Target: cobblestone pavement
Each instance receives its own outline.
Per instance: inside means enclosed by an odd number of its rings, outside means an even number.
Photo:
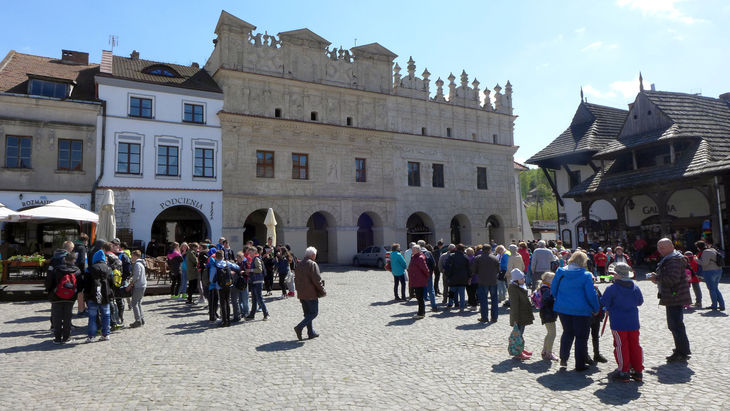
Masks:
[[[558,364],[538,360],[545,327],[538,324],[526,327],[526,344],[538,359],[521,363],[509,358],[506,347],[510,329],[504,308],[496,325],[479,325],[477,312],[428,312],[426,319],[415,321],[415,300],[406,304],[392,301],[392,275],[383,271],[324,267],[328,296],[320,301],[320,315],[315,324],[321,338],[297,342],[292,328],[302,316],[298,299],[267,299],[272,321],[262,322],[260,313],[252,323],[235,323],[231,328],[214,328],[208,323],[205,309],[160,297],[150,297],[143,301],[148,325],[138,329],[126,329],[113,333],[110,342],[84,343],[85,328],[75,329],[70,344],[54,346],[48,328],[50,311],[48,302],[0,303],[0,353],[1,409],[56,409],[61,408],[114,409],[176,408],[317,409],[372,408],[395,409],[553,409],[576,408],[596,409],[611,406],[638,409],[726,409],[730,395],[725,387],[730,373],[727,332],[730,322],[723,312],[691,311],[685,318],[694,356],[687,365],[666,364],[663,358],[671,352],[672,344],[662,308],[657,305],[655,287],[646,281],[640,282],[646,301],[641,309],[642,335],[646,367],[644,384],[607,382],[606,374],[616,367],[612,357],[612,339],[608,330],[601,340],[602,352],[610,361],[585,373],[559,370]],[[730,285],[720,284],[725,296],[730,296]],[[74,319],[75,324],[84,325],[83,319]],[[132,312],[125,312],[128,322]]]

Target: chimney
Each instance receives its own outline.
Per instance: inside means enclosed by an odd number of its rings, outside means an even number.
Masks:
[[[723,100],[728,103],[730,103],[730,92],[727,92],[720,95],[719,94],[719,99]]]
[[[651,83],[650,87],[651,91],[656,91],[655,84],[653,83]]]
[[[130,58],[133,60],[138,60],[139,58],[139,52],[135,50],[134,49],[130,55]]]
[[[65,64],[82,65],[88,65],[88,53],[76,51],[68,50],[62,50],[61,62]]]
[[[104,73],[113,74],[113,51],[103,50],[102,52],[102,56],[100,68],[100,73]]]
[[[193,62],[191,65],[191,67],[198,69],[199,68],[199,64],[197,62]]]

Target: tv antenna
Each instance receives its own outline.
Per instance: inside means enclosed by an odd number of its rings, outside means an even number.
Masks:
[[[108,42],[111,47],[112,51],[114,50],[114,47],[118,45],[118,36],[116,35],[109,35],[109,37]]]

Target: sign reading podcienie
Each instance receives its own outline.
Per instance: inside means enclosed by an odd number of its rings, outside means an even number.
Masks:
[[[174,197],[176,198],[171,198],[160,203],[160,206],[162,210],[175,206],[189,206],[197,209],[202,212],[203,210],[203,204],[200,202],[191,198],[181,197]]]

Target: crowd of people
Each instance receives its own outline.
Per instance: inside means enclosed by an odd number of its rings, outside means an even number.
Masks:
[[[309,340],[319,336],[311,324],[318,314],[318,299],[326,295],[316,258],[317,250],[313,247],[307,248],[301,261],[292,254],[288,245],[274,246],[270,238],[266,246],[254,246],[251,242],[236,253],[232,250],[224,237],[216,245],[207,240],[200,243],[172,243],[167,258],[171,298],[190,304],[207,304],[210,323],[226,328],[233,322],[254,320],[257,312],[262,311],[264,321],[272,318],[263,297],[273,295],[273,278],[278,275],[282,299],[297,296],[301,303],[304,319],[293,328],[300,342],[306,327]],[[125,299],[135,318],[128,328],[137,328],[146,325],[141,303],[147,287],[146,265],[140,250],[130,251],[126,244],[115,238],[111,242],[97,241],[92,249],[88,250],[88,237],[83,233],[77,242],[67,241],[53,254],[44,286],[52,304],[51,321],[55,344],[64,344],[70,339],[73,304],[78,303],[79,316],[88,318],[86,342],[109,341],[111,332],[125,327],[124,317]]]
[[[614,342],[614,356],[618,367],[609,377],[619,381],[642,381],[643,355],[639,339],[639,308],[645,300],[635,281],[631,258],[624,253],[623,247],[567,250],[558,242],[516,243],[506,247],[492,243],[468,247],[462,244],[444,244],[441,240],[434,247],[421,240],[410,244],[404,253],[397,242],[391,246],[390,259],[386,265],[394,277],[393,295],[396,301],[405,301],[415,298],[417,302],[416,320],[425,318],[427,302],[434,313],[439,311],[438,296],[442,298],[442,310],[480,310],[479,323],[498,322],[500,301],[509,309],[509,322],[513,330],[508,341],[510,353],[518,360],[529,360],[533,354],[525,348],[523,335],[527,325],[534,324],[536,311],[546,329],[541,355],[543,360],[560,362],[561,367],[566,367],[574,346],[575,371],[583,371],[598,362],[608,362],[600,352],[600,337],[609,318]],[[712,303],[709,309],[725,311],[725,304],[718,285],[722,272],[722,254],[708,241],[697,241],[698,256],[689,251],[683,254],[675,249],[672,241],[666,238],[658,241],[657,252],[661,257],[655,270],[646,277],[658,285],[659,304],[666,307],[667,325],[673,336],[675,346],[671,355],[665,359],[669,362],[686,362],[692,356],[684,324],[683,311],[691,308],[690,287],[695,295],[694,308],[702,308],[701,277],[706,282]],[[557,334],[556,324],[560,320],[562,331],[558,356],[552,351]],[[602,293],[596,285],[604,280],[612,282]],[[592,341],[593,357],[588,352],[588,339]]]

